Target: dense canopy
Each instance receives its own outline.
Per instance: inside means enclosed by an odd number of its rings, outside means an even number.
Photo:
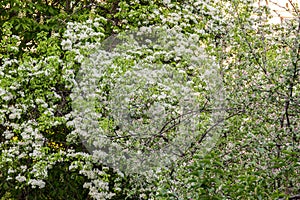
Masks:
[[[289,0],[284,8],[293,17],[276,24],[270,22],[273,1],[258,6],[254,0],[185,0],[1,0],[0,6],[0,200],[15,199],[285,199],[300,199],[300,12],[298,4]],[[136,171],[135,166],[153,166],[143,171]],[[158,163],[172,151],[167,164]],[[130,166],[132,171],[126,171],[124,166]],[[119,162],[119,167],[114,166],[114,162]],[[115,155],[110,154],[114,149]]]

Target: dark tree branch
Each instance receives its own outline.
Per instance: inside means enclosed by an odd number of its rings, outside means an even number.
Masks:
[[[290,197],[288,197],[288,200],[300,200],[300,194],[296,194],[298,195],[294,195]],[[281,199],[277,199],[280,200],[286,200],[286,198],[279,198]]]

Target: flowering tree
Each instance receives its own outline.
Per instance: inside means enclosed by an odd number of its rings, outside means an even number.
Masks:
[[[37,1],[1,1],[0,64],[0,193],[1,199],[61,199],[211,199],[257,199],[296,198],[300,188],[299,171],[300,139],[299,126],[299,80],[299,7],[290,1],[289,11],[296,17],[281,24],[269,24],[270,11],[268,6],[255,7],[252,0],[218,1],[124,1]],[[100,140],[94,144],[79,128],[75,94],[83,88],[85,79],[83,71],[102,70],[97,75],[96,88],[91,88],[98,103],[93,107],[98,115],[96,128],[126,149],[146,152],[165,145],[170,140],[183,133],[195,134],[184,153],[169,164],[152,168],[144,173],[128,173],[113,167],[111,160],[103,159],[105,151],[99,151],[105,144]],[[222,104],[221,120],[223,124],[216,145],[208,152],[203,153],[203,141],[201,136],[212,133],[211,115],[213,108],[210,86],[215,80],[224,87],[226,104]],[[161,40],[156,46],[144,48],[147,41],[143,39],[140,43],[125,43],[118,37],[133,30],[145,30],[157,26],[164,29],[165,37],[173,37],[174,46]],[[175,119],[182,114],[180,108],[195,107],[198,113],[193,121],[195,125],[180,126]],[[139,134],[144,129],[149,130],[147,138],[138,140],[133,137],[126,139],[132,131]],[[131,109],[125,125],[123,120],[124,105]],[[145,76],[147,70],[158,70],[160,76],[154,78],[152,73]],[[180,104],[181,99],[196,94],[187,104]],[[180,87],[175,85],[179,80],[170,77],[170,71],[181,80]],[[84,108],[90,108],[91,104],[84,105],[82,100],[76,102]],[[200,54],[191,53],[191,49],[204,51]],[[169,130],[156,137],[160,132],[165,126]],[[203,76],[207,70],[216,76]],[[112,45],[115,37],[119,46]],[[201,55],[215,60],[202,59]],[[184,133],[186,127],[193,131]],[[92,140],[100,139],[97,134]],[[101,45],[107,47],[99,51]],[[197,62],[192,62],[192,54]],[[138,86],[143,88],[139,94]],[[176,30],[173,36],[170,30]],[[113,33],[119,36],[109,37]],[[210,80],[206,77],[216,77]]]

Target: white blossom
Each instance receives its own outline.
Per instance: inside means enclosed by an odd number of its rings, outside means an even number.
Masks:
[[[19,173],[17,177],[16,175],[16,180],[19,182],[25,182],[26,181],[26,177],[25,176],[21,176]]]
[[[45,186],[45,182],[43,180],[31,179],[28,181],[28,184],[32,185],[32,188],[37,188],[35,187],[44,188]]]
[[[62,46],[63,50],[72,50],[72,41],[68,39],[62,41]]]

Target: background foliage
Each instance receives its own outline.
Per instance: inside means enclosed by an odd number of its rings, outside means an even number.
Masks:
[[[294,3],[289,10],[296,17],[280,24],[269,24],[270,11],[267,6],[255,7],[252,0],[217,1],[203,0],[176,1],[146,0],[135,1],[117,0],[100,1],[92,0],[37,0],[2,0],[0,4],[0,167],[0,198],[5,199],[170,199],[271,199],[286,198],[295,199],[300,192],[300,143],[300,114],[299,37],[300,23],[299,8]],[[205,46],[208,54],[215,57],[218,62],[226,91],[227,109],[221,138],[212,151],[204,156],[195,151],[176,163],[173,168],[155,172],[155,179],[142,179],[136,175],[127,175],[104,166],[94,161],[70,124],[71,101],[70,96],[76,75],[84,58],[106,38],[112,34],[139,27],[152,25],[166,25],[177,29],[184,33],[198,34],[200,40],[199,45]]]

